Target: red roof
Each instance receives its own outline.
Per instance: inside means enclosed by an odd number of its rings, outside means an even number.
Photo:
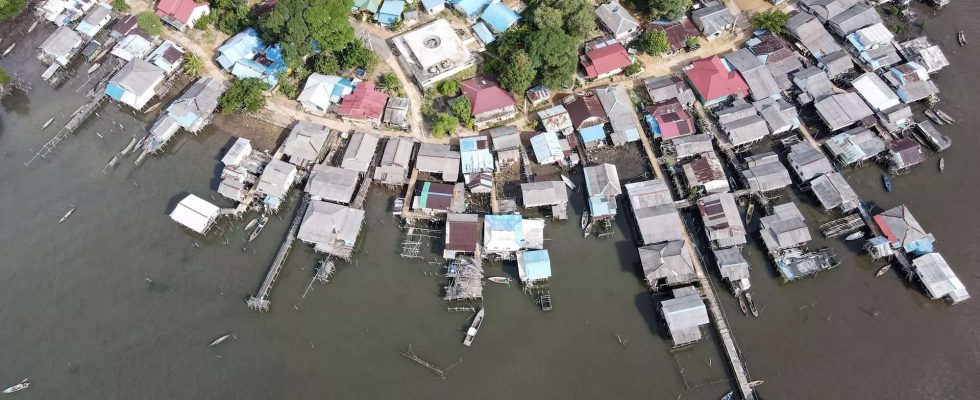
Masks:
[[[375,90],[375,84],[371,82],[361,82],[354,88],[353,92],[343,97],[338,110],[339,115],[349,117],[353,119],[370,120],[379,121],[382,116],[388,97],[387,95],[379,91]]]
[[[873,218],[876,224],[881,230],[890,243],[894,244],[899,242],[898,238],[893,232],[885,221],[883,216],[879,214],[874,216]]]
[[[685,68],[685,74],[700,96],[705,101],[711,101],[733,95],[740,97],[748,97],[748,86],[737,72],[728,70],[717,55],[710,58],[695,61],[689,66]]]
[[[693,122],[685,110],[662,114],[654,117],[660,129],[661,137],[666,140],[695,133]]]
[[[475,116],[483,113],[501,109],[515,105],[515,101],[508,92],[499,87],[497,83],[489,79],[480,77],[475,77],[461,82],[460,87],[462,92],[469,100],[472,108],[471,113]]]
[[[161,17],[169,16],[169,17],[188,24],[189,20],[195,9],[199,7],[208,7],[208,2],[198,3],[193,0],[160,0],[156,7],[156,14]]]
[[[614,44],[601,47],[586,52],[584,57],[581,60],[581,64],[585,70],[589,78],[594,78],[611,72],[629,66],[632,62],[627,51],[623,45],[619,43]]]

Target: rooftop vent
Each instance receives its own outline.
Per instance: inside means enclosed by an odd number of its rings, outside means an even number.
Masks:
[[[424,39],[423,43],[425,47],[432,49],[439,47],[441,43],[441,39],[439,37],[435,36],[431,36]]]

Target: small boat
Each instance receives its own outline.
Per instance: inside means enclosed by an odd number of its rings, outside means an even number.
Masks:
[[[566,176],[562,174],[561,178],[568,188],[572,190],[576,190],[576,185]]]
[[[893,188],[892,184],[889,177],[886,175],[882,175],[882,179],[884,187],[887,192],[892,192]]]
[[[763,384],[765,382],[762,380],[757,380],[753,381],[748,383],[750,384],[748,384],[750,388],[754,388],[759,386]]]
[[[209,348],[217,345],[225,341],[230,337],[233,335],[231,333],[220,336],[209,344]]]
[[[464,339],[463,344],[468,347],[471,345],[477,334],[483,321],[485,314],[485,309],[481,308],[476,314],[472,323],[468,330]]]
[[[31,33],[37,26],[40,21],[41,20],[35,20],[30,26],[28,30],[28,33]]]
[[[0,393],[7,394],[14,393],[26,389],[31,385],[27,378],[26,378],[17,384],[7,388]]]
[[[754,317],[759,317],[759,312],[755,305],[749,292],[746,292],[745,295],[746,301],[748,305],[749,309],[751,313]]]
[[[588,211],[584,211],[582,216],[581,223],[581,229],[585,230],[588,225],[589,219],[590,216]]]
[[[75,210],[75,207],[71,207],[63,216],[59,221],[59,224],[63,223],[68,220]]]
[[[940,158],[938,166],[940,174],[941,173],[943,172],[945,167],[944,158]]]
[[[850,241],[859,239],[864,238],[865,234],[861,231],[857,231],[852,233],[845,237],[845,241]]]
[[[890,270],[891,266],[891,264],[888,264],[878,270],[875,276],[878,277],[879,277],[883,275]]]
[[[51,118],[45,122],[42,127],[42,130],[45,129],[52,124],[55,118]]]
[[[957,38],[960,46],[964,46],[968,44],[963,30],[959,30],[961,31],[958,31]]]
[[[730,391],[729,393],[728,393],[719,399],[721,400],[734,400],[734,391]]]
[[[749,311],[746,302],[742,296],[738,294],[737,298],[741,312],[743,313],[743,315],[747,316]]]
[[[248,240],[250,242],[254,240],[261,232],[268,221],[269,218],[267,216],[263,215],[255,228],[251,233]]]
[[[129,154],[136,146],[139,140],[138,138],[134,136],[125,148],[121,151],[120,155],[125,156]]]
[[[90,74],[100,67],[101,65],[100,63],[96,63],[90,67],[87,72],[87,74]]]
[[[927,117],[935,123],[939,125],[944,125],[947,123],[937,115],[933,110],[929,109],[928,109],[924,111],[924,113]]]
[[[248,222],[246,226],[245,225],[244,230],[248,231],[255,227],[255,226],[258,222],[259,218],[253,218],[252,220]]]
[[[949,124],[955,124],[957,121],[941,110],[937,109],[935,109],[935,111],[936,115]]]
[[[487,277],[488,281],[495,283],[509,285],[511,282],[511,278],[505,277],[500,277],[494,276],[492,277]]]
[[[17,44],[18,43],[14,43],[6,49],[2,55],[5,56],[9,54],[15,47]]]

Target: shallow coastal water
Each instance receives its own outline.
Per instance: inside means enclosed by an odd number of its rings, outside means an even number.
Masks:
[[[331,284],[315,286],[303,299],[316,258],[309,248],[297,243],[272,293],[272,312],[258,315],[243,304],[261,281],[290,220],[295,198],[253,244],[243,244],[242,220],[222,223],[223,232],[202,240],[177,226],[165,215],[186,192],[214,198],[219,157],[237,126],[192,137],[182,135],[164,154],[135,169],[132,156],[104,174],[104,165],[147,125],[109,103],[53,156],[29,167],[22,165],[84,99],[75,92],[85,73],[54,91],[37,78],[42,69],[31,53],[44,37],[37,34],[25,37],[1,66],[34,83],[30,98],[15,96],[4,100],[0,112],[0,206],[4,222],[0,229],[0,374],[0,386],[30,377],[34,385],[17,396],[27,399],[320,398],[614,398],[715,399],[730,390],[721,356],[710,339],[684,351],[672,352],[650,298],[634,271],[635,257],[628,220],[621,217],[612,239],[583,239],[576,220],[584,205],[580,193],[572,193],[574,216],[566,223],[549,224],[545,232],[554,263],[553,311],[544,314],[517,286],[486,287],[487,318],[472,349],[461,345],[468,314],[446,312],[437,266],[399,258],[400,231],[389,210],[392,193],[375,188],[369,196],[364,244],[351,265],[342,265]],[[767,399],[888,398],[972,398],[977,391],[979,303],[975,300],[953,307],[929,299],[894,273],[875,279],[876,268],[839,243],[834,244],[842,265],[813,279],[783,285],[756,246],[749,249],[755,299],[762,311],[761,319],[744,318],[730,295],[719,293],[753,378],[766,381],[759,391]],[[972,111],[980,53],[955,45],[955,30],[966,28],[968,39],[980,38],[980,5],[956,1],[928,22],[929,36],[943,47],[952,64],[936,78],[942,91],[941,108],[963,122],[943,129],[955,143],[946,154],[946,173],[938,174],[935,156],[910,174],[894,178],[895,193],[885,194],[875,166],[846,172],[858,193],[885,209],[905,202],[972,293],[980,297],[980,273],[977,269],[980,211],[974,207],[978,123]],[[444,382],[398,353],[411,344],[421,357],[444,367],[461,360]],[[517,275],[512,264],[489,266],[488,275]],[[206,344],[229,331],[237,337],[211,349]],[[56,223],[71,204],[78,208],[67,223]],[[820,213],[805,207],[812,228]],[[39,129],[52,115],[58,119],[47,130]]]

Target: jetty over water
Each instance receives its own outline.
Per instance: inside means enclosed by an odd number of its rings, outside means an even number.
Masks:
[[[252,309],[263,312],[268,311],[270,305],[269,294],[274,283],[284,264],[293,243],[309,204],[309,198],[304,195],[297,209],[290,227],[284,240],[264,280],[256,293],[246,301],[247,305]]]
[[[683,223],[681,226],[684,239],[693,253],[691,259],[699,283],[702,289],[711,319],[721,340],[727,358],[738,387],[738,392],[743,400],[755,400],[756,398],[748,377],[748,372],[734,337],[728,326],[724,312],[719,304],[715,293],[699,256],[693,249],[689,233]],[[640,135],[641,142],[653,170],[659,179],[667,181],[660,164],[656,157],[647,135]]]

